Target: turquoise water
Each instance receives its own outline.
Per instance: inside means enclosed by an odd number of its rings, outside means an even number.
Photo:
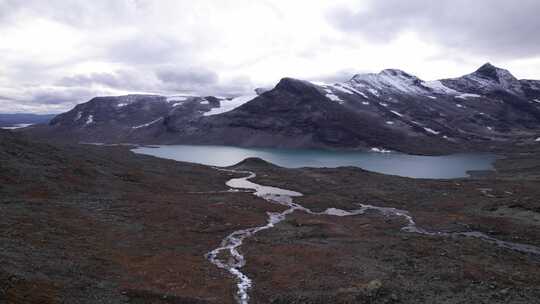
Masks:
[[[233,165],[249,157],[258,157],[279,166],[290,168],[309,167],[321,168],[326,167],[354,166],[371,171],[386,174],[417,178],[453,178],[468,177],[467,170],[491,170],[497,156],[490,154],[457,154],[442,156],[421,156],[398,153],[352,152],[300,149],[247,148],[220,146],[169,145],[167,145],[169,146],[139,147],[133,150],[136,153],[152,155],[157,157],[215,166],[228,166]]]

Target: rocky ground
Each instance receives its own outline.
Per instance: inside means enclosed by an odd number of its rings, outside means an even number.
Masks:
[[[12,133],[0,131],[0,303],[234,303],[235,283],[231,276],[208,262],[203,255],[218,246],[221,240],[233,231],[266,223],[266,211],[284,210],[248,193],[225,192],[225,182],[234,175],[204,166],[176,162],[132,154],[124,147],[62,146],[30,142]],[[405,224],[402,218],[384,216],[375,212],[349,217],[317,216],[297,212],[272,229],[261,232],[240,247],[248,262],[243,271],[254,281],[251,303],[540,303],[540,257],[516,252],[474,238],[426,236],[408,233],[399,229]],[[249,160],[236,167],[257,172],[255,182],[302,192],[304,196],[295,201],[317,212],[327,208],[356,209],[360,203],[408,210],[421,228],[446,231],[479,230],[502,240],[540,246],[540,152],[510,154],[497,162],[497,172],[477,172],[474,178],[454,180],[418,180],[374,174],[355,168],[325,169],[282,169],[258,160]]]
[[[263,231],[243,247],[248,261],[245,272],[257,282],[252,294],[258,303],[536,303],[540,303],[540,257],[511,251],[473,238],[426,236],[409,233],[399,230],[405,223],[402,218],[385,217],[375,211],[366,215],[340,218],[295,213],[273,230]],[[274,185],[302,192],[306,195],[295,201],[317,212],[332,207],[355,209],[361,203],[408,210],[420,227],[432,230],[451,232],[478,230],[502,240],[540,246],[540,189],[538,185],[539,162],[536,155],[514,155],[498,162],[498,172],[481,178],[440,181],[407,179],[370,173],[355,168],[294,170],[271,168],[261,165],[254,169],[259,172],[257,183]]]

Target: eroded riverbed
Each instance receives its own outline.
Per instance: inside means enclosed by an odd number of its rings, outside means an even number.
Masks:
[[[401,229],[406,232],[431,236],[450,237],[462,237],[475,238],[503,248],[537,256],[540,256],[540,247],[500,240],[479,231],[445,232],[425,229],[417,226],[412,215],[407,211],[394,208],[382,207],[364,204],[358,204],[358,209],[350,210],[345,210],[337,208],[328,208],[322,212],[315,212],[294,202],[294,198],[302,195],[302,193],[280,188],[256,184],[249,180],[256,177],[255,172],[247,171],[231,170],[218,168],[217,170],[246,175],[245,177],[231,179],[225,184],[233,189],[242,190],[252,190],[253,194],[264,199],[269,202],[288,207],[284,212],[268,212],[268,218],[266,224],[259,226],[235,231],[229,235],[221,242],[220,246],[207,254],[208,260],[218,267],[228,271],[237,280],[237,293],[236,298],[238,303],[243,304],[249,303],[249,292],[254,283],[241,269],[246,265],[246,258],[240,250],[244,240],[261,231],[266,230],[285,220],[288,215],[296,211],[304,212],[314,216],[327,215],[339,217],[350,216],[358,216],[370,212],[376,212],[386,217],[399,217],[405,222]]]

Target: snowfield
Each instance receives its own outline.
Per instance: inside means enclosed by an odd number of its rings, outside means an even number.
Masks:
[[[432,134],[437,135],[441,133],[439,132],[427,127],[424,127],[424,130]]]
[[[346,94],[353,95],[354,95],[354,92],[345,87],[340,85],[341,84],[335,84],[337,85],[333,85],[327,86],[333,89],[341,92]]]
[[[459,92],[445,86],[441,81],[437,80],[433,81],[428,81],[420,83],[425,87],[428,88],[437,93],[444,94],[459,94]],[[433,99],[432,96],[427,96]]]
[[[455,96],[455,98],[462,99],[477,98],[481,98],[482,96],[477,94],[463,93],[462,94]]]
[[[378,148],[374,147],[370,149],[371,152],[382,153],[390,153],[393,151],[382,148]]]
[[[186,101],[188,98],[184,96],[170,96],[166,98],[166,101],[169,102],[173,102]]]
[[[132,129],[135,129],[144,128],[154,124],[159,121],[163,119],[162,117],[159,118],[154,120],[150,122],[140,125],[132,127]]]
[[[402,117],[404,116],[400,113],[396,111],[393,110],[389,111],[396,115],[400,117]]]
[[[326,94],[326,97],[331,100],[334,101],[341,103],[343,103],[343,100],[338,97],[337,95],[331,93],[327,93],[329,94]]]
[[[246,96],[242,96],[236,97],[230,100],[220,100],[220,107],[214,108],[213,108],[209,111],[204,113],[203,115],[205,116],[209,116],[216,115],[228,112],[234,109],[239,107],[245,103],[252,100],[258,96],[259,95],[244,95]]]
[[[370,88],[367,90],[372,94],[377,97],[380,97],[380,94],[377,90]]]

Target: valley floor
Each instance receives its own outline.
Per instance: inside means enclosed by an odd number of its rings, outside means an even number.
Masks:
[[[239,174],[219,171],[212,168],[133,154],[124,147],[60,146],[29,142],[3,130],[0,135],[0,303],[235,303],[236,283],[228,273],[217,268],[205,258],[205,254],[216,247],[230,232],[266,223],[267,211],[283,211],[284,207],[271,204],[249,193],[229,192],[225,182]],[[255,283],[249,294],[253,303],[538,303],[540,298],[540,256],[512,251],[474,238],[418,235],[402,231],[403,218],[372,213],[348,217],[316,216],[296,211],[273,228],[246,239],[241,249],[247,263],[243,270]],[[333,207],[346,210],[357,209],[360,203],[408,210],[421,228],[451,232],[478,230],[502,240],[540,246],[540,153],[514,153],[497,162],[497,172],[475,174],[473,178],[453,180],[420,180],[381,175],[354,168],[324,169],[283,169],[252,158],[234,167],[257,172],[255,182],[301,192],[305,195],[294,201],[317,212]]]

